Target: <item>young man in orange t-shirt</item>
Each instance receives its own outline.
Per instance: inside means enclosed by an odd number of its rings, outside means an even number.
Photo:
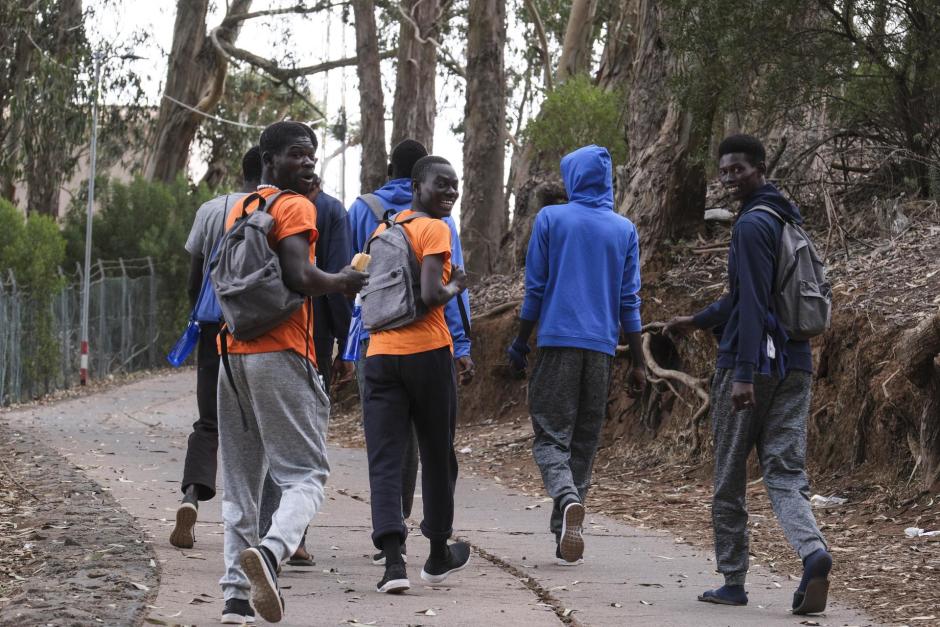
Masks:
[[[422,465],[423,534],[430,540],[430,554],[420,575],[426,582],[439,583],[468,564],[470,556],[468,543],[446,544],[452,533],[457,462],[453,447],[456,418],[456,382],[451,335],[444,316],[444,305],[464,290],[465,274],[462,268],[451,266],[451,231],[441,219],[450,214],[458,195],[455,169],[442,157],[428,156],[417,161],[412,172],[413,209],[397,214],[396,221],[415,215],[421,216],[403,225],[421,268],[419,296],[428,308],[427,314],[407,326],[372,333],[364,366],[365,392],[363,412],[369,467],[374,545],[385,552],[385,574],[376,586],[378,592],[399,593],[410,588],[401,551],[408,534],[402,513],[402,460],[414,426]]]
[[[230,373],[220,373],[218,389],[219,437],[224,493],[222,501],[225,573],[220,581],[225,601],[222,623],[243,623],[250,614],[249,595],[255,610],[268,622],[277,622],[283,617],[283,604],[277,584],[277,567],[296,550],[306,527],[319,508],[323,498],[323,486],[329,473],[326,449],[329,402],[318,373],[311,329],[314,322],[309,299],[288,320],[261,336],[245,342],[226,336]],[[315,267],[316,209],[305,196],[313,182],[316,145],[311,129],[297,122],[278,122],[266,128],[259,139],[264,170],[257,194],[269,200],[277,191],[285,191],[266,211],[275,219],[268,241],[279,257],[284,285],[308,297],[337,292],[353,295],[365,285],[368,275],[347,267],[333,275]],[[258,541],[259,500],[266,471],[283,491],[269,531]],[[242,213],[254,211],[260,204],[253,194],[233,206],[225,222],[228,230]]]

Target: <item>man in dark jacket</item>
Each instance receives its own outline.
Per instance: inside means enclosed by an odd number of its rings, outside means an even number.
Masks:
[[[721,299],[693,316],[676,317],[666,325],[666,332],[693,328],[712,329],[719,340],[717,366],[711,389],[715,463],[712,513],[718,571],[724,575],[726,585],[698,596],[701,601],[731,605],[746,605],[748,601],[744,586],[748,565],[747,509],[746,505],[747,459],[752,448],[756,447],[766,487],[775,513],[787,538],[804,563],[804,574],[793,600],[793,613],[804,614],[825,610],[832,559],[809,505],[809,487],[805,470],[806,422],[812,391],[812,355],[808,341],[790,341],[774,315],[772,294],[778,245],[784,220],[803,223],[799,210],[765,179],[765,149],[759,140],[749,135],[732,135],[719,145],[719,175],[723,185],[742,206],[735,223],[728,259],[729,290]],[[776,215],[755,207],[770,207]]]

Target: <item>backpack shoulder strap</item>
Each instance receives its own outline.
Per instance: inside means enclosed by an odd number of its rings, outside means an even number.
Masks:
[[[369,207],[377,221],[382,222],[386,220],[387,211],[380,198],[375,193],[368,193],[360,196],[359,198]]]
[[[770,207],[766,205],[757,205],[744,213],[749,213],[753,211],[760,211],[772,215],[785,224],[789,222],[786,218],[777,211]]]

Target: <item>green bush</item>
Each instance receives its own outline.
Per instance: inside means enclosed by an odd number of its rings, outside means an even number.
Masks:
[[[161,350],[167,349],[177,337],[190,312],[186,289],[190,258],[184,248],[197,208],[213,194],[203,187],[193,188],[183,177],[169,184],[137,178],[127,185],[102,179],[98,184],[97,197],[99,209],[93,218],[92,260],[102,259],[110,260],[152,257],[158,279],[158,321]],[[67,262],[70,269],[84,261],[85,219],[85,206],[77,202],[67,215],[64,232],[67,243]]]
[[[621,165],[627,161],[627,146],[620,122],[620,96],[617,92],[607,91],[595,86],[587,75],[578,75],[561,84],[547,96],[537,117],[527,125],[525,135],[535,149],[546,154],[559,157],[582,146],[594,144],[607,148],[615,165]]]
[[[4,199],[0,199],[0,254],[0,271],[5,282],[11,269],[18,287],[25,296],[23,303],[25,311],[21,312],[21,336],[26,344],[20,347],[23,362],[25,379],[34,390],[42,383],[48,391],[58,363],[58,341],[55,334],[52,301],[63,285],[59,269],[65,255],[65,241],[54,220],[44,215],[32,214],[26,219],[20,210]]]

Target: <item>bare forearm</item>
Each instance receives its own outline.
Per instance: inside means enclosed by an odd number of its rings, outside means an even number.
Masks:
[[[430,308],[443,306],[458,294],[459,290],[457,286],[452,284],[439,284],[435,286],[430,286],[427,290],[423,284],[421,297],[423,302]]]
[[[339,275],[324,272],[312,264],[308,264],[294,272],[284,272],[284,283],[292,290],[311,297],[317,297],[323,295],[342,291],[342,286]]]

